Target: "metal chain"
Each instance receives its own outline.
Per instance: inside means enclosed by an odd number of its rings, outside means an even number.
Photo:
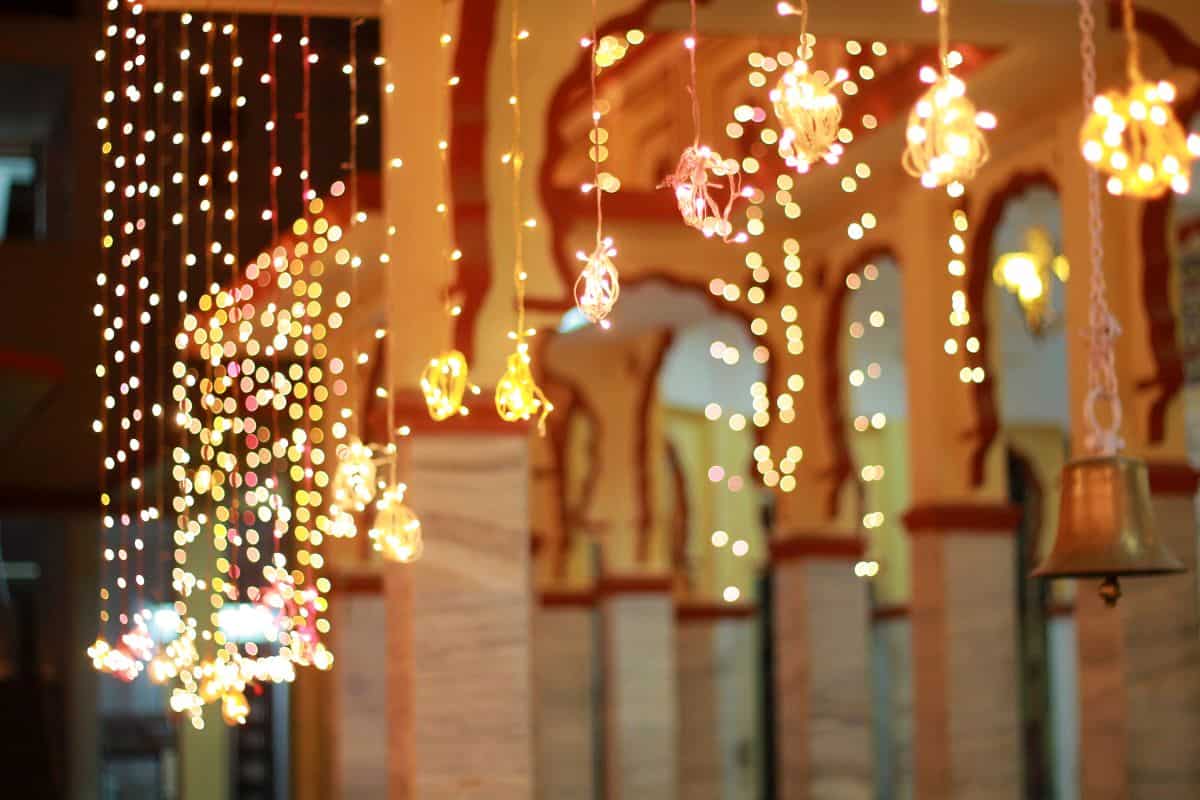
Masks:
[[[1122,408],[1118,390],[1115,365],[1115,338],[1121,334],[1120,326],[1109,307],[1104,273],[1103,230],[1099,176],[1093,168],[1087,167],[1087,178],[1090,266],[1088,390],[1084,409],[1088,432],[1084,446],[1095,455],[1111,455],[1123,448],[1124,442],[1120,435]],[[1091,113],[1093,99],[1096,93],[1095,45],[1094,41],[1095,23],[1091,0],[1079,0],[1084,114]],[[1107,426],[1098,419],[1097,406],[1102,402],[1108,405],[1110,417]]]

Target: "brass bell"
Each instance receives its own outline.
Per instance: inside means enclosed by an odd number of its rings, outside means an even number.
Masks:
[[[1083,458],[1067,462],[1062,471],[1058,529],[1052,552],[1032,574],[1036,577],[1061,578],[1103,578],[1099,593],[1108,605],[1115,605],[1121,594],[1118,578],[1184,572],[1186,567],[1165,547],[1155,531],[1146,463],[1138,459],[1115,455]]]

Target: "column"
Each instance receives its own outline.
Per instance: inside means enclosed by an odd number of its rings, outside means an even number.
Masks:
[[[967,505],[929,504],[916,507],[905,514],[905,525],[912,538],[913,557],[911,622],[913,651],[915,743],[915,796],[925,800],[964,798],[983,800],[1020,797],[1022,764],[1017,686],[1015,535],[1020,513],[1008,505]]]
[[[670,578],[646,576],[605,576],[601,589],[602,635],[604,659],[604,797],[608,800],[674,800],[678,795],[677,727],[678,719],[674,625],[675,621]]]
[[[758,671],[758,652],[755,627],[757,610],[754,606],[685,602],[676,611],[676,641],[679,707],[679,797],[685,800],[754,800],[758,795],[756,743],[760,732],[755,676]]]
[[[335,668],[326,676],[319,676],[330,685],[324,702],[332,731],[332,749],[330,771],[331,793],[334,800],[386,800],[389,791],[388,776],[389,752],[388,729],[388,673],[380,666],[387,661],[388,610],[384,597],[382,576],[377,574],[334,579],[334,596],[330,604]],[[302,752],[300,758],[312,756]]]
[[[1164,542],[1188,569],[1184,574],[1122,581],[1125,595],[1118,606],[1124,620],[1124,634],[1129,736],[1128,743],[1129,798],[1156,797],[1181,798],[1194,796],[1200,783],[1200,631],[1197,624],[1197,557],[1195,508],[1196,474],[1188,464],[1179,462],[1149,462],[1155,524]],[[1094,587],[1081,582],[1080,593],[1093,592]]]
[[[543,592],[534,616],[534,673],[535,799],[540,800],[597,800],[597,727],[598,683],[596,650],[597,626],[594,593],[557,593]]]
[[[913,797],[913,686],[911,640],[911,627],[907,605],[875,608],[872,615],[872,661],[875,743],[878,795],[881,800],[908,800]]]
[[[778,796],[783,800],[827,799],[866,800],[875,797],[871,733],[871,693],[868,642],[869,611],[866,584],[853,573],[853,564],[863,556],[862,540],[845,536],[794,535],[771,542],[774,617],[776,746]]]
[[[451,424],[417,434],[411,443],[408,476],[410,504],[422,521],[425,553],[416,564],[386,566],[383,583],[388,607],[388,629],[389,797],[398,800],[528,800],[533,794],[531,619],[527,490],[527,426],[507,426],[481,414],[471,416],[456,430]]]

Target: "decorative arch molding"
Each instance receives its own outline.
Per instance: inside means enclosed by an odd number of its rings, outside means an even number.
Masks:
[[[829,289],[828,308],[821,342],[823,346],[822,361],[826,366],[821,383],[821,396],[825,406],[829,411],[826,424],[826,434],[830,442],[833,455],[830,465],[820,473],[830,481],[824,500],[827,518],[836,517],[839,512],[840,499],[844,483],[854,477],[854,465],[848,437],[844,382],[841,378],[841,369],[844,340],[841,334],[845,327],[846,306],[850,292],[845,279],[876,260],[889,259],[899,271],[901,263],[894,249],[885,243],[867,247],[849,258],[835,274],[836,282],[832,287],[827,287],[829,269],[821,269],[822,285]],[[860,481],[855,481],[857,497],[860,507],[864,499],[864,489]]]
[[[990,361],[989,339],[990,333],[987,292],[991,274],[991,250],[994,237],[1009,203],[1034,188],[1047,188],[1059,195],[1058,181],[1048,170],[1041,167],[1014,172],[1002,186],[991,193],[984,203],[970,243],[967,267],[966,291],[971,315],[966,332],[979,340],[981,353]],[[1000,422],[994,379],[969,385],[976,414],[975,426],[963,432],[963,438],[973,442],[967,465],[971,486],[980,487],[984,484],[987,455],[999,432]],[[989,370],[995,375],[994,364],[988,363]]]
[[[1171,229],[1175,199],[1171,193],[1163,198],[1144,203],[1141,220],[1141,248],[1143,259],[1142,301],[1153,365],[1153,375],[1136,383],[1136,391],[1154,393],[1147,412],[1146,429],[1149,444],[1159,444],[1166,440],[1167,409],[1183,387],[1185,377],[1183,358],[1177,339],[1177,323],[1171,300],[1174,233]],[[1169,17],[1138,5],[1135,16],[1136,29],[1161,48],[1172,66],[1200,71],[1200,43],[1194,42]],[[1176,104],[1176,110],[1185,123],[1200,110],[1200,88]],[[1118,0],[1109,0],[1109,27],[1115,29],[1120,23]]]
[[[671,493],[675,507],[675,512],[670,539],[671,563],[673,574],[682,581],[686,590],[692,591],[692,576],[689,569],[687,552],[692,514],[691,500],[689,496],[685,468],[675,443],[668,436],[666,444],[666,454],[668,473],[671,483]]]

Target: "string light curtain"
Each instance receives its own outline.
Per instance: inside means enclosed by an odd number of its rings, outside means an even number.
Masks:
[[[607,52],[602,54],[598,34],[598,15],[595,0],[591,0],[592,37],[581,39],[581,45],[590,49],[588,62],[591,108],[591,123],[588,153],[593,173],[592,181],[581,186],[583,193],[594,193],[596,217],[594,246],[591,253],[577,252],[577,258],[584,265],[574,287],[576,306],[588,321],[607,329],[611,324],[608,318],[619,298],[620,286],[618,270],[612,260],[617,254],[613,240],[603,234],[603,193],[618,191],[620,184],[619,179],[607,172],[601,172],[600,166],[608,157],[608,131],[600,125],[602,114],[598,100],[597,79],[601,69],[617,62],[621,56]]]
[[[511,93],[507,101],[511,110],[512,140],[510,149],[502,158],[502,162],[510,167],[514,243],[513,270],[516,310],[516,324],[507,337],[516,344],[513,351],[507,358],[505,370],[497,381],[495,392],[495,405],[500,418],[507,422],[527,421],[537,416],[538,433],[544,436],[546,418],[555,408],[533,378],[528,339],[536,334],[536,329],[526,324],[525,292],[528,276],[523,263],[523,238],[525,228],[535,226],[534,220],[523,218],[521,198],[521,177],[524,157],[521,143],[520,68],[519,54],[521,43],[529,38],[529,32],[520,27],[519,2],[513,0],[510,35],[510,77]]]

